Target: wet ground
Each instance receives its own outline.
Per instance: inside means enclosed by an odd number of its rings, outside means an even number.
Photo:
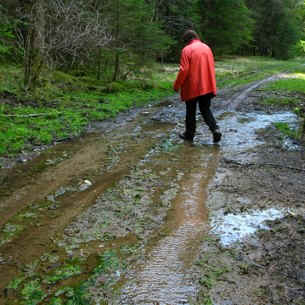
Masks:
[[[282,305],[289,304],[304,305],[305,263],[304,227],[305,179],[305,147],[285,137],[273,126],[275,122],[286,122],[292,127],[298,126],[297,118],[289,109],[269,108],[260,102],[262,93],[259,89],[267,80],[243,88],[222,91],[214,101],[213,109],[223,133],[223,139],[219,145],[213,145],[211,135],[199,116],[197,132],[193,146],[177,138],[184,127],[184,106],[176,97],[122,114],[113,121],[108,121],[92,126],[84,138],[19,157],[19,161],[2,159],[0,198],[0,304],[140,304],[178,305],[182,304],[219,305]]]

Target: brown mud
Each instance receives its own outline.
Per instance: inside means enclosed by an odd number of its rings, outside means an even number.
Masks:
[[[81,139],[59,144],[27,162],[0,170],[0,229],[0,304],[31,304],[27,293],[26,285],[49,277],[51,271],[60,269],[70,260],[80,260],[84,270],[56,280],[56,286],[40,284],[46,295],[34,304],[49,304],[57,289],[83,282],[98,264],[99,257],[108,249],[128,249],[124,268],[116,266],[109,277],[114,281],[107,289],[105,275],[101,274],[90,284],[88,304],[160,304],[178,305],[182,304],[245,305],[289,304],[304,305],[304,207],[305,155],[303,146],[283,137],[272,123],[277,122],[289,123],[293,128],[297,123],[297,117],[287,109],[271,109],[262,104],[260,86],[283,74],[236,90],[221,92],[214,101],[214,110],[224,136],[220,145],[213,145],[210,133],[199,117],[197,134],[193,146],[178,139],[178,133],[183,131],[184,119],[184,106],[176,97],[123,114],[116,118],[91,127],[90,133]],[[19,277],[23,279],[18,288],[11,283]]]

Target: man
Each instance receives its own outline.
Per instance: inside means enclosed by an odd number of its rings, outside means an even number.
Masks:
[[[189,30],[183,34],[183,40],[186,45],[183,49],[180,60],[180,69],[174,84],[174,89],[176,92],[180,92],[182,101],[185,101],[186,109],[185,132],[179,135],[182,139],[192,142],[195,135],[196,127],[196,109],[198,104],[202,116],[212,133],[214,143],[218,143],[221,139],[222,134],[220,133],[219,128],[210,109],[211,99],[216,96],[216,85],[214,61],[213,53],[207,45],[200,41],[198,34],[195,31]]]

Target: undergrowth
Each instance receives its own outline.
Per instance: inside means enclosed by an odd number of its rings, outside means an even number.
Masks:
[[[80,135],[92,121],[99,121],[116,116],[120,112],[135,106],[139,106],[147,102],[157,100],[172,94],[172,80],[169,73],[163,71],[161,80],[157,74],[149,80],[143,79],[114,82],[106,84],[89,77],[77,77],[61,72],[56,72],[43,76],[41,80],[41,86],[32,94],[22,91],[22,85],[21,68],[2,66],[0,70],[0,155],[13,155],[34,145],[42,145],[71,138]]]

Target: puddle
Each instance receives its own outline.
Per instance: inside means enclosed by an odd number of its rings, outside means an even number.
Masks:
[[[295,140],[288,137],[287,136],[284,140],[282,145],[284,150],[291,151],[301,151],[302,149],[302,148],[299,144],[295,142]]]
[[[296,126],[297,122],[297,116],[290,112],[281,112],[283,113],[267,114],[251,113],[238,116],[230,117],[226,117],[225,120],[219,122],[223,131],[224,135],[223,139],[222,144],[223,149],[227,152],[232,152],[232,148],[238,151],[245,150],[264,143],[260,138],[257,133],[260,129],[264,129],[269,127],[272,123],[279,122],[288,123],[291,127]]]
[[[163,239],[156,248],[154,248],[150,255],[151,259],[135,280],[124,289],[123,296],[118,304],[161,304],[189,304],[189,298],[195,297],[196,291],[190,275],[185,272],[184,266],[181,262],[181,256],[186,249],[187,244],[193,239],[195,234],[200,234],[200,228],[190,224],[185,224],[178,229],[175,233],[170,236]]]
[[[270,219],[270,221],[283,218],[285,215],[285,211],[282,209],[278,209],[272,208],[265,210],[261,211],[257,210],[250,213],[234,214],[230,214],[219,216],[213,217],[211,221],[211,226],[212,228],[211,233],[216,234],[220,239],[221,244],[226,247],[227,247],[236,242],[241,242],[244,238],[253,234],[260,229],[264,229],[268,230],[270,228],[264,222]]]

